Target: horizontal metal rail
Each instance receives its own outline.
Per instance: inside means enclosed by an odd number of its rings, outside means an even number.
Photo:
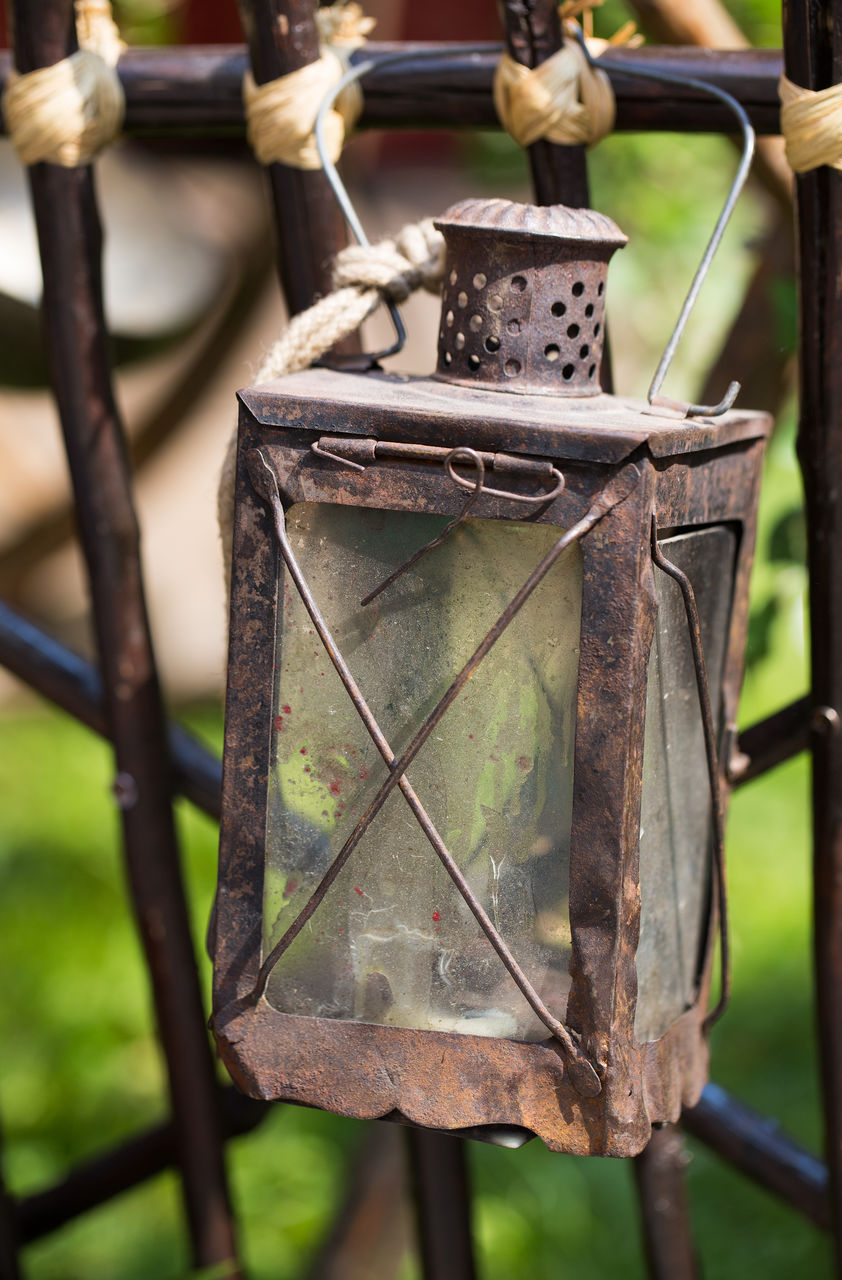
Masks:
[[[36,691],[103,737],[108,738],[101,679],[96,667],[0,602],[0,664]],[[221,760],[181,725],[170,723],[168,730],[174,789],[212,817],[219,819],[221,803]]]
[[[50,1187],[12,1203],[12,1216],[20,1243],[25,1244],[55,1231],[74,1219],[161,1173],[176,1163],[176,1137],[173,1122],[168,1121],[76,1166],[62,1179]],[[228,1139],[246,1134],[260,1125],[270,1105],[247,1097],[231,1086],[220,1090],[220,1116],[223,1135]]]
[[[244,133],[242,79],[249,63],[243,46],[128,48],[117,67],[126,95],[125,134],[165,138]],[[429,55],[435,44],[399,45],[371,42],[364,47],[366,60],[404,48],[418,53],[419,58],[377,68],[363,79],[364,109],[359,128],[471,129],[499,127],[492,99],[492,79],[501,48],[490,44],[485,54],[459,53],[459,45],[443,46],[440,59]],[[781,52],[774,50],[723,51],[697,48],[652,46],[636,50],[611,50],[611,61],[618,69],[625,62],[656,72],[704,80],[734,96],[746,110],[756,131],[766,135],[780,132],[777,84],[782,68]],[[617,131],[734,132],[734,121],[726,109],[689,87],[665,87],[624,77],[619,69],[609,72],[617,99]],[[0,90],[6,82],[12,59],[4,52],[0,56]]]
[[[733,786],[741,786],[798,754],[809,746],[812,712],[812,701],[807,695],[746,729],[738,735],[737,752],[729,769],[729,778]]]
[[[751,1180],[781,1198],[823,1230],[831,1230],[827,1167],[823,1162],[781,1131],[776,1121],[763,1116],[734,1098],[718,1085],[711,1083],[705,1089],[697,1106],[682,1113],[681,1124],[684,1130],[700,1140]]]

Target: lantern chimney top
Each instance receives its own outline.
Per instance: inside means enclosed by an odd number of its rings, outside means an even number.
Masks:
[[[559,206],[539,207],[495,199],[473,199],[453,206],[434,224],[443,232],[447,248],[436,378],[461,385],[524,394],[591,396],[600,394],[599,373],[604,337],[605,278],[609,259],[628,239],[609,218],[590,210]]]

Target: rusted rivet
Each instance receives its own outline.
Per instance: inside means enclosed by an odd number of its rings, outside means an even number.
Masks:
[[[132,808],[136,805],[138,798],[138,791],[136,782],[132,775],[126,772],[119,772],[112,783],[112,790],[118,806],[124,810]]]
[[[840,724],[839,714],[834,708],[826,706],[817,706],[813,711],[811,722],[812,729],[816,732],[821,732],[831,736],[839,732]]]

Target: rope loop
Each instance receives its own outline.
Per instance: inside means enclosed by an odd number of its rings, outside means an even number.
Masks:
[[[46,162],[72,168],[89,164],[100,151],[118,136],[124,119],[125,101],[116,66],[124,45],[112,17],[109,0],[76,0],[75,12],[77,36],[80,47],[76,52],[52,65],[26,74],[10,73],[2,101],[5,124],[19,158],[25,166]]]
[[[842,171],[842,83],[820,91],[804,89],[791,81],[784,75],[779,82],[779,95],[781,103],[781,129],[784,136],[787,160],[794,172],[804,173],[824,165]]]
[[[406,225],[393,239],[386,239],[373,246],[352,245],[340,251],[334,262],[333,277],[336,288],[355,287],[362,290],[375,289],[395,303],[404,302],[418,287],[436,294],[443,278],[445,249],[443,236],[434,226],[431,218],[418,223]]]
[[[356,330],[386,296],[398,302],[403,301],[416,289],[423,288],[432,293],[437,292],[444,274],[445,252],[444,236],[434,227],[432,218],[405,226],[394,237],[370,246],[350,246],[340,251],[333,264],[334,290],[291,319],[280,339],[267,351],[254,380],[260,384],[306,368],[338,342]],[[229,442],[222,470],[218,492],[218,514],[226,576],[230,570],[233,517],[233,492],[236,457],[236,431]]]
[[[244,76],[243,91],[248,140],[259,163],[265,165],[277,163],[304,170],[317,170],[322,168],[314,136],[315,121],[322,101],[344,75],[350,54],[363,44],[375,21],[365,17],[360,4],[338,0],[333,5],[318,10],[316,16],[320,42],[320,56],[317,60],[286,75],[258,86],[250,72]],[[326,126],[327,151],[333,163],[338,160],[344,143],[362,112],[362,90],[355,82],[343,92],[328,115]]]

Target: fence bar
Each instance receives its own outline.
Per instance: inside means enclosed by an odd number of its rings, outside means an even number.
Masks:
[[[738,753],[729,776],[732,785],[736,787],[748,782],[805,750],[809,746],[811,701],[809,697],[804,697],[745,730],[738,737]]]
[[[345,243],[345,232],[340,212],[324,174],[320,171],[304,171],[281,164],[270,164],[266,169],[273,200],[278,241],[276,248],[279,275],[288,307],[293,314],[309,307],[317,296],[327,294],[331,290],[330,260]],[[314,13],[315,0],[237,0],[248,44],[252,73],[258,86],[308,65],[319,58],[319,45]]]
[[[345,1195],[329,1232],[306,1272],[306,1280],[392,1280],[398,1275],[409,1243],[409,1220],[403,1164],[403,1132],[394,1124],[379,1122],[367,1125],[364,1137],[345,1170]]]
[[[408,1127],[406,1134],[411,1180],[417,1217],[418,1237],[424,1280],[476,1280],[471,1229],[471,1211],[465,1141],[447,1134]]]
[[[797,257],[799,276],[799,352],[800,412],[798,452],[803,474],[807,512],[813,717],[810,722],[813,777],[814,960],[831,1217],[838,1266],[842,1271],[842,739],[839,716],[842,705],[842,509],[838,500],[842,484],[842,174],[824,166],[796,179]],[[806,88],[820,90],[842,81],[842,33],[838,5],[829,0],[786,0],[784,7],[785,64],[789,79]]]
[[[20,1200],[14,1206],[14,1218],[21,1243],[31,1242],[59,1229],[67,1223],[159,1174],[177,1162],[176,1128],[171,1120],[129,1140],[118,1147],[98,1155],[77,1166],[56,1184]],[[246,1097],[230,1086],[219,1091],[219,1110],[225,1138],[241,1137],[258,1126],[269,1110],[269,1105]]]
[[[47,353],[64,435],[91,592],[109,735],[114,745],[128,878],[151,979],[160,1035],[165,1049],[172,1104],[195,1266],[224,1266],[229,1276],[239,1275],[226,1182],[214,1076],[179,867],[172,811],[167,738],[143,596],[138,536],[122,431],[112,389],[101,290],[101,230],[90,167],[73,170],[42,164],[28,170],[44,278],[43,313]],[[56,62],[75,47],[71,0],[13,0],[11,7],[17,69],[23,73]]]
[[[655,1280],[696,1280],[699,1274],[692,1242],[684,1181],[684,1171],[687,1159],[680,1131],[668,1124],[663,1129],[653,1130],[649,1145],[633,1161],[641,1213],[644,1247],[650,1276]]]
[[[166,48],[129,48],[122,56],[118,70],[127,98],[125,133],[131,137],[243,136],[242,76],[250,63],[243,46],[183,46]],[[459,55],[457,44],[439,58],[422,57],[372,71],[364,80],[365,104],[360,128],[468,129],[498,127],[490,90],[500,49],[490,44],[486,53]],[[620,65],[625,61],[676,75],[706,80],[734,95],[744,105],[758,134],[779,133],[778,79],[783,65],[779,50],[717,50],[652,46],[636,50],[612,50],[611,60]],[[733,132],[733,117],[718,104],[690,89],[642,82],[613,71],[609,74],[617,97],[617,131]],[[401,48],[426,53],[438,46],[422,43],[396,45],[371,41],[362,56],[375,56]],[[0,90],[6,82],[12,56],[0,50]]]
[[[588,208],[590,204],[584,146],[561,146],[541,139],[527,148],[535,203],[539,205],[565,204],[572,207]],[[499,5],[508,52],[515,61],[530,68],[540,65],[557,52],[563,42],[557,0],[533,0],[527,6],[519,0],[503,0]]]
[[[108,732],[101,680],[97,668],[0,601],[0,664],[28,685],[101,736],[108,737]],[[171,722],[167,730],[172,768],[172,787],[212,817],[219,818],[221,798],[221,760],[182,726]]]
[[[822,1229],[830,1229],[827,1170],[821,1160],[805,1150],[780,1130],[777,1121],[760,1115],[731,1096],[714,1082],[706,1086],[697,1106],[682,1113],[681,1127],[697,1138],[750,1179],[779,1197]]]

